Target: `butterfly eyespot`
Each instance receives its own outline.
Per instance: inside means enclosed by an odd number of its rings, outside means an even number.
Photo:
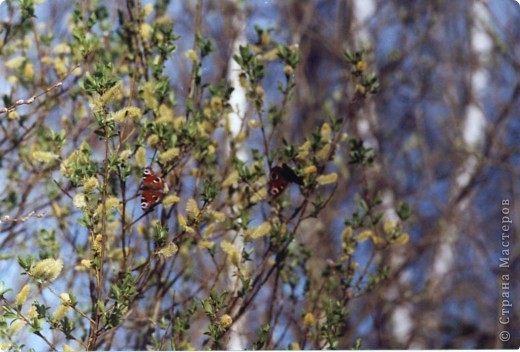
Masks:
[[[141,192],[141,206],[143,210],[147,210],[153,207],[158,204],[169,190],[167,185],[160,176],[157,176],[151,168],[148,167],[143,170],[143,177],[142,184],[140,188]]]
[[[286,163],[281,166],[275,166],[270,169],[269,194],[273,196],[276,196],[282,193],[290,183],[295,183],[299,185],[303,185],[303,181],[302,177],[298,176]]]

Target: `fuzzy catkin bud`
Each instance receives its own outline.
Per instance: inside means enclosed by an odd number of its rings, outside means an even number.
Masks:
[[[226,314],[224,314],[220,319],[219,324],[225,329],[229,328],[231,325],[233,321],[230,315]]]
[[[20,306],[24,304],[27,300],[30,291],[30,287],[29,285],[25,285],[16,296],[15,300],[15,304],[16,306]]]
[[[26,325],[26,322],[23,320],[17,320],[13,322],[10,327],[10,332],[13,334],[17,333],[20,330]]]
[[[166,258],[168,258],[172,256],[178,252],[178,246],[174,243],[170,241],[162,248],[156,253],[162,255]]]
[[[74,350],[73,348],[65,344],[63,344],[62,349],[63,347],[63,352],[73,352]]]
[[[31,275],[35,279],[44,282],[51,282],[55,280],[60,274],[63,267],[63,261],[60,259],[57,260],[52,258],[47,258],[37,263],[31,271]]]
[[[306,313],[303,320],[304,324],[304,326],[308,328],[309,327],[313,325],[315,323],[315,319],[314,315],[310,312]]]
[[[336,182],[336,181],[338,177],[337,173],[330,173],[330,174],[318,176],[316,180],[319,185],[324,185]]]
[[[75,208],[82,209],[86,208],[87,206],[86,198],[84,194],[83,193],[79,193],[75,195],[73,199],[73,205]]]
[[[188,217],[195,218],[196,218],[200,215],[200,211],[196,202],[195,199],[191,198],[190,198],[187,203],[186,213]]]
[[[54,314],[53,319],[54,321],[58,321],[62,320],[70,309],[71,300],[70,299],[70,295],[67,293],[62,293],[60,296],[61,303],[56,310]]]
[[[31,158],[39,162],[45,163],[49,163],[59,158],[59,156],[55,154],[50,152],[40,151],[35,151],[31,153]]]
[[[34,305],[30,307],[28,311],[28,318],[31,320],[38,318],[38,314],[36,306],[34,306]]]
[[[159,159],[161,162],[162,163],[166,163],[172,160],[177,157],[180,153],[180,152],[179,148],[173,148],[169,149],[159,155]]]
[[[98,187],[99,184],[97,178],[95,177],[91,177],[87,179],[86,179],[83,184],[84,192],[88,193],[94,190]]]
[[[223,252],[227,254],[228,255],[230,259],[232,264],[238,267],[238,266],[240,262],[240,254],[238,249],[235,245],[228,241],[225,240],[221,242],[220,246]]]
[[[70,309],[70,307],[66,305],[59,305],[54,314],[53,319],[54,321],[58,321],[62,320]]]

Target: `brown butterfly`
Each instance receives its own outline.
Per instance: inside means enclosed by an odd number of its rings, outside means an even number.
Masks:
[[[156,175],[150,167],[146,167],[143,172],[143,176],[141,189],[142,193],[141,200],[141,206],[143,210],[147,210],[158,204],[169,190],[168,185],[163,181],[162,177]]]
[[[285,162],[282,166],[276,166],[270,169],[270,179],[268,185],[268,193],[272,196],[276,196],[282,193],[286,189],[287,185],[291,182],[297,183],[299,186],[303,185],[303,181],[302,177],[298,176]]]

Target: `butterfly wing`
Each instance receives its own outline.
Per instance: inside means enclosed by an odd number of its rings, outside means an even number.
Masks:
[[[283,177],[289,182],[293,182],[299,185],[303,185],[303,178],[297,175],[288,165],[284,163],[280,169],[282,169],[280,171]]]
[[[161,177],[155,174],[151,168],[148,167],[144,169],[143,174],[141,190],[142,191],[141,202],[141,206],[144,211],[154,206],[161,201],[164,196],[164,194],[168,192],[168,188]]]
[[[276,166],[270,169],[270,180],[268,184],[268,191],[271,196],[276,196],[283,192],[289,183],[292,182],[296,183],[301,186],[303,183],[303,178],[297,175],[285,162],[282,166]]]
[[[163,179],[159,176],[156,175],[151,168],[148,167],[144,169],[143,174],[142,183],[143,183],[141,188],[144,190],[162,190],[164,187],[164,183]]]
[[[284,176],[282,171],[282,167],[278,166],[274,166],[270,171],[270,179],[268,185],[268,193],[272,196],[276,196],[282,193],[285,189],[287,187],[288,181]]]
[[[143,190],[141,198],[141,208],[145,211],[159,203],[164,195],[165,194],[161,191],[155,190]]]

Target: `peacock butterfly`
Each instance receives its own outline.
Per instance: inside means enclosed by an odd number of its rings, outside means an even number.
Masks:
[[[143,176],[141,189],[142,193],[141,200],[141,208],[145,211],[151,208],[160,202],[166,193],[169,191],[168,186],[163,180],[162,177],[156,175],[150,167],[146,167],[143,172]]]
[[[268,185],[268,193],[272,196],[276,196],[282,193],[290,182],[296,183],[299,185],[303,185],[303,181],[302,177],[298,176],[285,162],[282,166],[276,166],[270,169],[270,179]]]

